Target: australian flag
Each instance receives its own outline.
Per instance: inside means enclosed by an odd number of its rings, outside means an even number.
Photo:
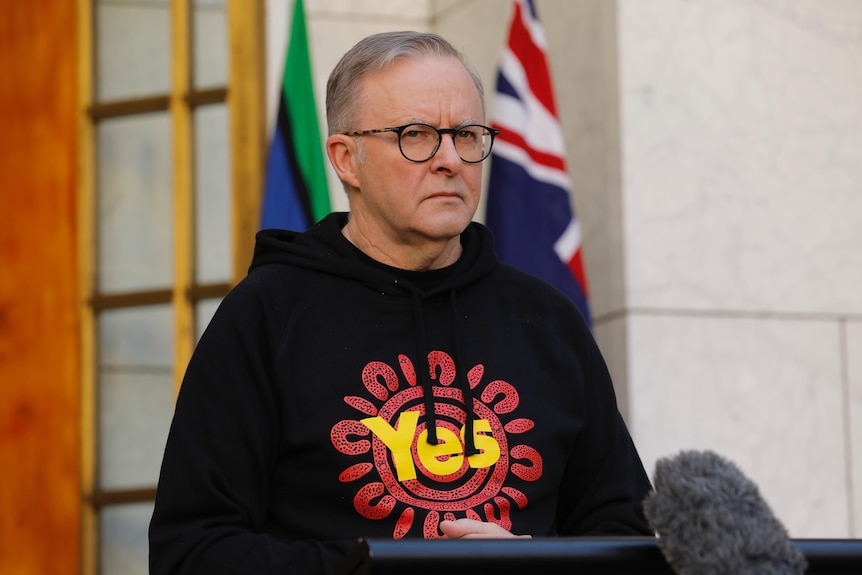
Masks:
[[[571,182],[566,166],[563,133],[557,114],[546,54],[546,40],[532,0],[516,0],[507,44],[504,48],[498,74],[492,121],[492,126],[500,130],[492,152],[487,201],[486,223],[495,235],[498,254],[501,260],[547,281],[568,295],[575,303],[588,323],[591,324],[587,285],[581,254],[581,230],[570,201]]]

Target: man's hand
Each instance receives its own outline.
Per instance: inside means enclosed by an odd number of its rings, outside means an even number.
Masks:
[[[451,539],[490,539],[513,538],[531,538],[531,535],[515,535],[501,527],[495,523],[478,521],[471,519],[464,518],[453,521],[449,520],[445,520],[440,523],[440,529],[446,538]]]

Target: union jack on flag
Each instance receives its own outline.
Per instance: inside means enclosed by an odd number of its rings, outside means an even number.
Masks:
[[[581,230],[570,201],[571,181],[566,167],[563,131],[558,118],[546,54],[546,39],[532,0],[516,0],[507,44],[504,48],[498,74],[491,126],[500,130],[492,150],[488,193],[486,223],[495,236],[498,255],[502,261],[545,280],[567,294],[578,307],[587,323],[591,324],[587,284],[581,253]]]

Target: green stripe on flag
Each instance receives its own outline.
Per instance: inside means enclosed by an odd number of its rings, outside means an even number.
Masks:
[[[315,222],[319,220],[331,211],[329,194],[313,86],[303,5],[302,0],[295,0],[291,29],[283,79],[283,91],[292,128],[291,136],[302,176],[308,188],[311,209]]]

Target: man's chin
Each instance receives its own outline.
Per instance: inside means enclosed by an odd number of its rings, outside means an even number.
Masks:
[[[468,214],[462,213],[457,214],[440,214],[434,217],[425,219],[423,223],[423,227],[428,235],[441,239],[450,239],[459,235],[463,232],[470,223],[472,218]]]

